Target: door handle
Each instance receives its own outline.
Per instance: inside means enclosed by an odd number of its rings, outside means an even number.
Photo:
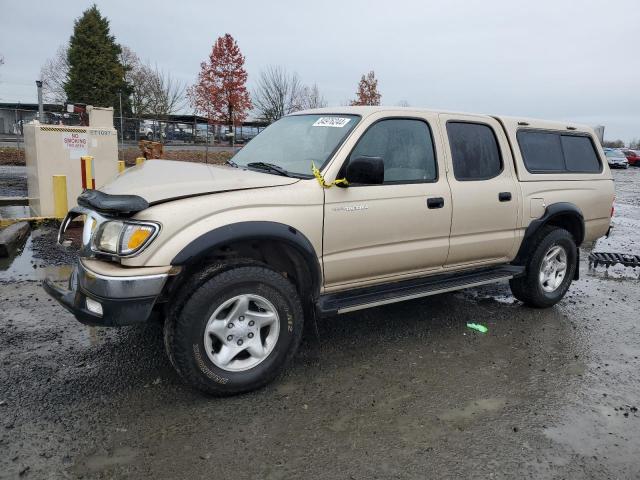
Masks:
[[[444,204],[444,198],[440,197],[433,197],[427,199],[427,205],[429,209],[432,209],[443,208]]]
[[[498,196],[500,202],[506,202],[511,201],[512,197],[512,196],[511,192],[500,192]]]

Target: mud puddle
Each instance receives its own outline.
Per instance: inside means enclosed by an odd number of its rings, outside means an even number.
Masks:
[[[27,197],[27,174],[25,166],[0,166],[0,197]]]
[[[32,216],[29,206],[10,205],[12,206],[0,206],[0,219],[5,219],[24,218]]]
[[[0,282],[31,281],[38,281],[48,278],[55,280],[66,280],[70,275],[75,254],[65,250],[56,244],[57,229],[53,226],[46,226],[32,231],[22,248],[14,256],[7,258],[0,258]]]

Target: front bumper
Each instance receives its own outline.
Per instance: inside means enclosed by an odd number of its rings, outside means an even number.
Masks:
[[[145,322],[149,317],[155,304],[163,289],[168,277],[167,273],[141,276],[105,276],[92,271],[79,259],[68,282],[68,289],[60,288],[47,278],[43,283],[44,289],[65,308],[69,311],[82,323],[95,326],[117,326],[130,325]],[[87,298],[99,303],[102,309],[102,314],[87,309]]]

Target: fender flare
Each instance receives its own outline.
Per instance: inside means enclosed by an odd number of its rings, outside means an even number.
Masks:
[[[197,263],[209,253],[221,246],[234,242],[267,240],[281,242],[296,250],[302,257],[309,269],[314,296],[318,296],[322,282],[322,270],[315,249],[307,237],[298,230],[288,225],[276,222],[264,221],[247,221],[225,225],[212,230],[191,241],[171,260],[171,265],[179,266]]]
[[[543,227],[551,222],[556,218],[560,216],[565,216],[569,215],[577,220],[579,228],[578,235],[576,239],[576,247],[581,244],[585,235],[585,230],[584,217],[581,210],[575,204],[568,202],[559,202],[547,206],[543,215],[539,218],[532,220],[526,229],[518,252],[515,259],[512,263],[517,264],[523,264],[526,260],[529,251],[532,246],[532,241],[536,233]]]

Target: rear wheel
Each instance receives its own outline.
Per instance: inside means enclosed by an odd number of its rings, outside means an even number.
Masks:
[[[300,341],[303,327],[302,307],[295,287],[279,273],[261,266],[240,266],[214,275],[196,287],[184,302],[183,307],[169,317],[165,325],[165,343],[172,363],[182,378],[195,387],[205,392],[220,395],[231,395],[259,388],[267,383],[280,373],[296,351]]]
[[[510,280],[510,285],[512,292],[517,299],[530,306],[541,308],[549,307],[560,301],[566,293],[574,277],[577,266],[577,247],[571,234],[562,228],[547,226],[539,232],[533,242],[534,246],[527,262],[525,274],[521,277]]]

